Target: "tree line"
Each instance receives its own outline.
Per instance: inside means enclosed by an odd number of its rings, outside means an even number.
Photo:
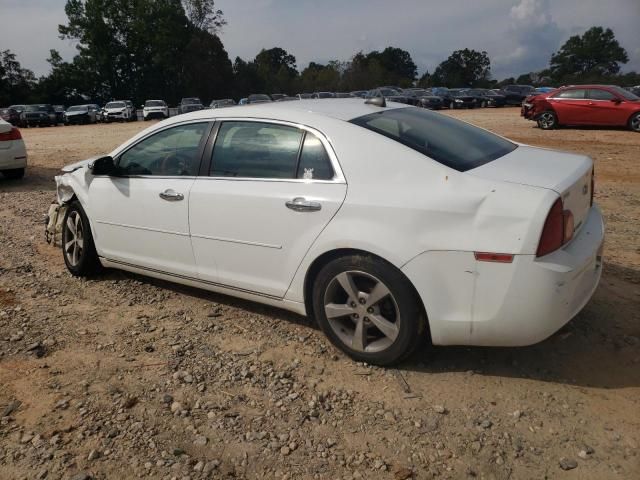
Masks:
[[[592,82],[631,85],[640,84],[640,73],[620,74],[620,65],[628,62],[627,54],[610,29],[592,27],[583,34],[573,36],[551,57],[548,68],[499,81],[492,78],[488,52],[465,49],[455,51],[432,71],[417,77],[418,69],[408,51],[390,46],[381,51],[358,52],[348,61],[333,60],[325,64],[313,62],[299,72],[295,56],[280,47],[263,49],[250,61],[238,57],[232,62],[219,36],[220,30],[226,23],[222,12],[215,7],[214,0],[66,0],[67,23],[58,27],[60,38],[76,41],[78,54],[70,61],[65,61],[56,50],[51,50],[47,60],[52,69],[39,79],[29,69],[22,68],[16,56],[8,50],[0,51],[0,104],[45,102],[67,104],[91,101],[100,103],[116,98],[133,100],[137,104],[149,98],[161,98],[174,105],[184,96],[198,96],[204,100],[233,97],[237,99],[252,93],[284,93],[367,90],[382,85],[412,86],[481,87],[493,88],[512,83],[532,84],[537,86]]]

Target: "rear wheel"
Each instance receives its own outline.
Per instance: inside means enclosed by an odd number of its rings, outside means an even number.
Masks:
[[[538,116],[537,121],[538,127],[544,130],[549,130],[553,129],[557,127],[557,115],[552,111],[546,111]]]
[[[426,322],[420,303],[411,284],[402,273],[393,266],[378,258],[361,255],[352,255],[333,260],[322,268],[316,277],[313,288],[313,310],[319,325],[333,344],[356,360],[379,365],[391,365],[400,361],[412,353],[423,342]]]
[[[5,177],[6,178],[11,180],[15,180],[23,178],[25,173],[25,169],[23,168],[17,168],[19,169],[15,169],[3,170],[2,173]]]
[[[88,219],[82,207],[79,202],[75,201],[68,206],[63,223],[62,238],[62,247],[65,264],[72,275],[77,276],[88,276],[97,272],[100,268],[100,264],[94,244]]]
[[[639,132],[640,132],[640,112],[638,112],[632,116],[629,121],[629,127],[632,131]]]

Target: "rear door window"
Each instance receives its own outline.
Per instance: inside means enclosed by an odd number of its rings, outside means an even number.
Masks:
[[[615,96],[615,95],[610,92],[605,90],[596,89],[592,89],[588,91],[588,98],[594,100],[612,100],[618,97]]]
[[[304,131],[297,128],[276,124],[255,122],[229,121],[222,123],[219,129],[213,151],[212,165],[210,175],[217,177],[261,178],[268,179],[292,179],[296,177],[297,163]]]

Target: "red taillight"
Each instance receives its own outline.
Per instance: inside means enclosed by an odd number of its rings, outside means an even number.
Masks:
[[[574,218],[571,210],[564,210],[562,201],[559,197],[551,208],[545,222],[536,255],[539,257],[546,255],[558,249],[563,245],[572,239],[574,228]]]
[[[22,138],[20,131],[17,127],[12,127],[12,129],[8,132],[0,133],[0,141],[7,141],[18,140]]]

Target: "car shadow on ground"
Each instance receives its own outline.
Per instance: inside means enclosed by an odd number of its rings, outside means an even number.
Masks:
[[[545,382],[605,389],[635,387],[640,387],[640,283],[640,271],[620,266],[611,265],[606,268],[600,285],[594,297],[580,314],[559,331],[546,340],[534,346],[507,348],[473,347],[442,347],[426,346],[420,349],[398,367],[401,370],[427,375],[433,375],[457,372],[472,372],[476,375],[528,379]],[[101,278],[108,280],[130,278],[184,295],[270,317],[276,319],[318,330],[318,326],[312,318],[299,315],[277,308],[220,294],[115,270],[108,270]]]
[[[29,166],[26,171],[24,178],[16,180],[9,180],[0,173],[0,192],[28,192],[48,190],[55,191],[56,187],[54,177],[62,172],[59,169],[35,166]]]

